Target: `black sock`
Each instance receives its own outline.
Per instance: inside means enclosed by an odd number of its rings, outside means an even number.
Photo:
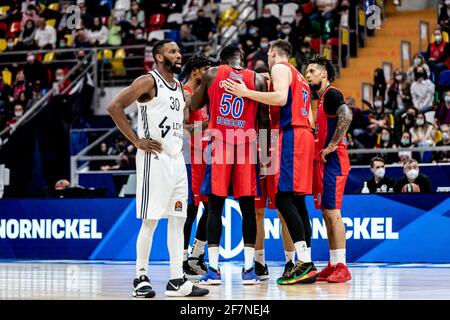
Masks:
[[[254,245],[256,241],[256,223],[255,204],[254,206],[255,201],[253,196],[248,196],[239,198],[239,203],[243,218],[242,229],[244,244],[249,244]]]
[[[208,206],[207,229],[207,237],[208,245],[219,245],[222,233],[222,219],[221,221],[223,207],[225,202],[225,197],[215,196],[217,195],[210,194],[209,197]]]
[[[282,215],[285,220],[287,226],[291,237],[294,243],[301,241],[306,241],[305,236],[305,231],[304,227],[303,222],[297,209],[294,202],[294,194],[291,192],[282,192],[278,191],[276,195],[275,202],[277,208]]]

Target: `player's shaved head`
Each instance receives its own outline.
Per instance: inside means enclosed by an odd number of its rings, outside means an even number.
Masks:
[[[239,62],[237,63],[242,64],[243,60],[243,54],[241,50],[236,46],[232,45],[226,45],[220,52],[220,63],[223,64],[230,64],[234,62]]]
[[[159,54],[163,54],[163,49],[165,44],[174,42],[173,40],[165,39],[164,39],[156,42],[153,47],[152,52],[153,57],[156,61],[156,55]]]

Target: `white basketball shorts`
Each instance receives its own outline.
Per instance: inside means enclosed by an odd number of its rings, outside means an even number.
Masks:
[[[166,218],[169,216],[186,217],[187,211],[188,188],[187,173],[182,152],[175,156],[171,156],[164,152],[157,154],[146,153],[145,151],[138,149],[136,156],[136,188],[136,197],[137,219],[155,219]]]

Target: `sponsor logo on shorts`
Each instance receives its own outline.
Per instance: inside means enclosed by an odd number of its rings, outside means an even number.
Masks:
[[[182,210],[182,202],[180,201],[176,201],[175,206],[175,211],[181,212]]]

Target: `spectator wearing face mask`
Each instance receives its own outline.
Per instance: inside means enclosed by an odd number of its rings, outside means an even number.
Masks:
[[[426,55],[426,59],[431,71],[434,75],[434,81],[437,85],[439,82],[439,73],[450,68],[450,44],[443,41],[442,36],[442,32],[438,27],[434,31],[434,42],[430,43],[428,47]]]
[[[432,185],[431,181],[427,176],[420,173],[419,165],[416,159],[411,159],[406,161],[403,165],[403,171],[405,176],[399,179],[394,186],[394,192],[396,193],[407,192],[404,187],[410,184],[414,184],[418,186],[418,190],[415,192],[426,193],[432,193]]]
[[[391,127],[390,118],[389,113],[385,112],[383,98],[380,96],[376,96],[373,103],[373,106],[368,116],[369,124],[367,128],[369,130],[369,134],[373,137],[383,128],[387,128]]]
[[[400,69],[396,69],[390,82],[388,90],[388,101],[386,107],[392,111],[396,116],[396,118],[401,115],[406,108],[405,107],[412,105],[411,99],[410,88],[410,84],[405,78],[403,73]]]
[[[365,181],[370,192],[371,193],[383,193],[392,192],[395,184],[395,180],[390,177],[385,175],[385,160],[380,157],[373,157],[370,162],[370,170],[374,176],[370,179]]]
[[[268,56],[267,54],[269,50],[269,39],[266,37],[261,37],[260,44],[260,48],[258,49],[253,57],[253,59],[255,62],[259,60],[260,60],[264,61],[265,65],[268,65]]]
[[[416,80],[412,82],[411,87],[411,95],[413,104],[416,109],[422,112],[426,112],[432,109],[432,105],[435,91],[435,85],[427,77],[426,73],[422,67],[418,67],[415,71],[415,78]]]
[[[442,139],[438,142],[436,144],[437,147],[444,146],[450,147],[450,132],[449,125],[445,124],[440,125],[440,130],[442,135]],[[450,162],[450,151],[435,151],[437,152],[433,152],[433,162],[436,163],[446,163]]]
[[[415,72],[414,72],[418,67],[422,67],[423,69],[426,73],[429,79],[431,74],[429,66],[426,63],[425,59],[424,58],[420,53],[417,53],[413,56],[412,63],[410,66],[407,71],[407,76],[408,80],[412,81],[416,80],[415,77]]]
[[[435,134],[433,126],[431,124],[427,123],[425,117],[423,113],[419,112],[416,119],[415,126],[410,129],[412,139],[411,141],[415,146],[422,147],[430,146],[434,145],[434,134]]]
[[[403,150],[405,151],[399,151],[398,154],[399,163],[403,163],[411,159],[420,159],[420,155],[418,152],[414,152],[407,150]],[[411,134],[408,132],[404,132],[401,137],[399,145],[400,148],[404,148],[408,149],[413,148]]]
[[[62,94],[65,89],[70,85],[70,81],[71,80],[67,79],[63,82],[61,81],[64,79],[65,73],[63,69],[62,68],[58,68],[55,72],[55,75],[53,84],[53,88],[56,89],[57,94]]]
[[[18,122],[18,121],[23,115],[25,111],[25,109],[23,105],[19,103],[16,103],[14,107],[14,115],[6,124],[6,128],[9,128]]]
[[[12,87],[12,96],[10,96],[10,102],[15,101],[13,100],[18,100],[21,93],[24,92],[28,100],[31,96],[31,88],[27,82],[24,74],[23,70],[19,70],[16,75],[15,82]]]
[[[41,62],[37,60],[34,54],[35,53],[29,52],[27,55],[26,61],[27,61],[23,69],[24,73],[26,79],[29,84],[34,83],[39,80],[43,88],[47,86],[47,74],[46,70],[44,66]]]
[[[35,47],[34,43],[34,39],[36,31],[36,26],[33,20],[29,19],[26,23],[19,36],[19,41],[18,45],[21,50],[25,50],[34,48]]]
[[[197,37],[200,41],[206,42],[212,39],[213,35],[216,31],[216,27],[215,25],[210,18],[205,16],[205,13],[203,9],[199,9],[197,13],[197,19],[193,22],[192,29],[192,34]]]
[[[91,28],[87,30],[87,36],[92,46],[101,46],[106,45],[108,38],[108,34],[109,32],[107,27],[103,25],[101,19],[100,21],[100,17],[94,17],[93,22]]]
[[[380,133],[375,148],[382,149],[397,148],[397,145],[395,144],[393,136],[391,132],[388,128],[383,128]],[[395,153],[385,153],[381,152],[377,155],[385,159],[386,163],[391,164],[396,162],[399,160],[397,154]]]
[[[450,124],[450,90],[445,92],[444,91],[443,97],[440,103],[437,108],[435,118],[436,116],[437,123],[438,125],[445,124]]]
[[[263,13],[261,17],[255,20],[255,23],[259,30],[259,35],[266,38],[271,41],[276,39],[279,31],[281,30],[281,24],[280,20],[276,17],[272,15],[270,8],[264,8]]]

